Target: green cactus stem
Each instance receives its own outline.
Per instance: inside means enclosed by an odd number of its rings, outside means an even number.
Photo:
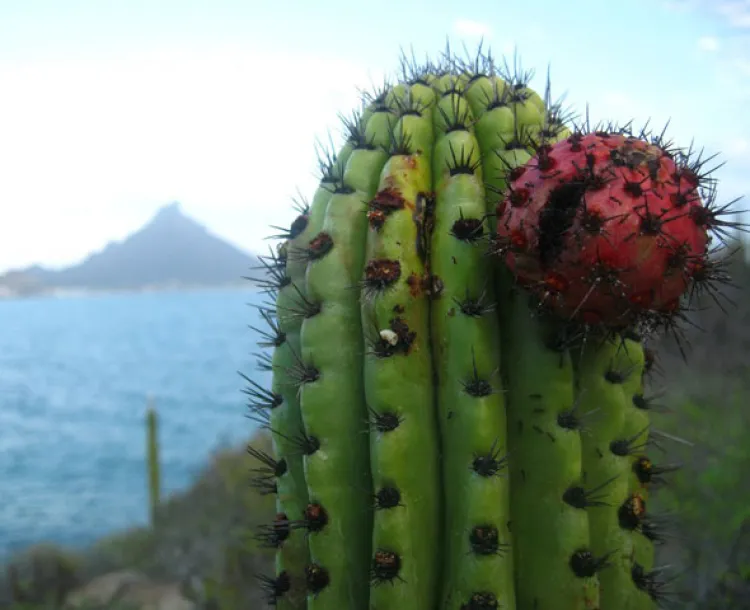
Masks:
[[[441,504],[438,453],[439,449],[430,338],[428,231],[433,202],[430,155],[415,152],[433,150],[432,106],[435,93],[429,86],[418,84],[397,89],[380,112],[394,113],[393,107],[401,104],[406,109],[391,130],[390,156],[380,174],[377,194],[370,202],[370,210],[388,209],[382,223],[373,215],[365,244],[367,261],[362,282],[361,315],[369,346],[364,359],[365,399],[370,410],[370,447],[373,488],[376,504],[372,539],[370,608],[408,607],[420,610],[436,606],[440,555],[435,552],[435,542],[440,539]]]
[[[305,251],[295,254],[307,258],[306,295],[315,308],[302,322],[300,363],[298,369],[300,403],[306,438],[305,473],[310,501],[304,515],[312,562],[306,569],[310,608],[353,608],[366,606],[369,593],[369,581],[364,577],[370,561],[372,510],[369,451],[365,436],[367,415],[363,370],[364,345],[358,293],[355,289],[363,272],[367,226],[367,203],[374,195],[378,177],[388,155],[381,149],[352,148],[340,179],[333,187],[319,232],[311,239]]]
[[[435,210],[431,244],[431,270],[441,289],[440,298],[434,300],[431,314],[434,358],[438,380],[438,405],[442,439],[443,487],[446,550],[444,560],[443,607],[458,610],[478,591],[508,607],[514,607],[513,565],[507,524],[510,518],[509,485],[505,462],[507,440],[497,315],[493,306],[495,295],[489,262],[481,245],[489,234],[480,150],[472,125],[472,114],[466,98],[455,91],[462,83],[458,77],[450,77],[437,82],[443,94],[437,103],[435,152],[433,159],[435,190]]]
[[[582,463],[581,414],[575,399],[573,364],[560,323],[535,311],[524,293],[513,290],[510,295],[506,313],[504,357],[508,392],[508,427],[511,479],[511,527],[515,548],[516,595],[519,609],[596,608],[599,602],[598,574],[602,566],[590,538],[587,507],[598,503],[598,481],[582,481]]]
[[[147,438],[146,442],[147,462],[147,473],[149,500],[149,508],[150,522],[152,527],[156,527],[158,518],[158,513],[161,502],[161,481],[159,447],[158,432],[158,415],[153,403],[153,399],[149,396],[146,417]]]
[[[305,529],[294,526],[304,519],[309,502],[304,460],[307,449],[307,439],[302,417],[300,401],[305,372],[302,362],[301,330],[303,321],[316,306],[308,296],[306,277],[307,261],[304,255],[311,241],[318,233],[323,222],[326,209],[348,152],[345,148],[339,156],[321,157],[321,183],[310,204],[302,203],[298,208],[300,213],[289,230],[282,248],[265,263],[271,278],[268,288],[276,303],[260,311],[273,330],[265,346],[274,348],[272,364],[273,380],[270,394],[250,380],[251,410],[272,432],[274,456],[257,456],[267,468],[256,480],[264,492],[277,494],[277,516],[274,522],[264,533],[264,538],[277,548],[275,578],[263,578],[269,601],[282,610],[301,610],[307,607],[307,586],[305,570],[309,563],[309,550]]]
[[[599,575],[601,586],[601,607],[606,608],[619,608],[637,592],[633,576],[633,532],[640,518],[642,507],[640,496],[631,492],[631,476],[634,456],[639,451],[646,428],[633,430],[637,420],[633,415],[632,396],[640,385],[643,366],[643,353],[638,344],[617,334],[605,338],[593,337],[582,349],[577,362],[577,401],[586,421],[586,433],[583,437],[583,480],[586,485],[595,486],[605,484],[599,495],[599,504],[588,507],[592,552],[607,566]]]
[[[624,339],[621,349],[625,351],[626,363],[630,363],[630,369],[622,385],[627,404],[620,438],[627,442],[627,460],[629,464],[629,478],[627,498],[620,503],[621,524],[630,534],[634,554],[628,559],[635,588],[630,590],[629,595],[620,601],[624,610],[656,610],[662,597],[659,582],[654,572],[655,544],[660,534],[658,522],[653,520],[648,510],[649,492],[654,480],[672,469],[654,464],[648,455],[650,423],[648,406],[643,396],[645,360],[643,345],[639,336],[631,336]]]

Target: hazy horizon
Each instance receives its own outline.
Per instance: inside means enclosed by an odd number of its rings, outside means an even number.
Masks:
[[[650,118],[657,129],[671,118],[668,134],[681,145],[703,147],[727,164],[718,171],[721,201],[729,201],[750,191],[750,0],[636,0],[627,4],[590,1],[553,2],[513,3],[499,11],[489,0],[468,0],[460,4],[383,1],[365,13],[340,0],[255,4],[236,0],[162,0],[159,5],[143,0],[69,0],[8,0],[0,4],[0,167],[0,200],[7,211],[0,226],[0,271],[37,264],[55,268],[71,264],[140,228],[162,205],[179,200],[184,212],[224,239],[248,252],[265,252],[270,224],[285,225],[293,218],[292,198],[299,192],[310,198],[316,185],[315,138],[327,140],[329,129],[339,142],[339,113],[347,114],[358,105],[358,88],[368,88],[397,71],[400,50],[413,47],[417,57],[435,57],[445,48],[446,36],[459,54],[464,44],[473,52],[482,38],[497,56],[518,51],[525,67],[537,70],[531,86],[541,90],[551,62],[553,94],[581,113],[589,102],[592,119],[634,120],[638,126]]]

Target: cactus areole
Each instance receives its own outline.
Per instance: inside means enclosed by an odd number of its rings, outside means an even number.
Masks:
[[[718,261],[708,256],[709,230],[722,235],[729,225],[713,205],[713,186],[700,162],[657,137],[611,126],[576,126],[546,90],[543,97],[528,87],[529,74],[497,64],[481,51],[465,62],[447,52],[441,61],[420,66],[405,59],[400,80],[365,97],[362,109],[344,121],[347,138],[339,150],[321,156],[321,184],[263,263],[268,275],[260,280],[271,299],[259,309],[270,330],[263,332],[261,368],[273,374],[270,389],[250,381],[250,415],[272,431],[273,456],[255,450],[257,490],[276,495],[277,517],[259,532],[259,539],[276,550],[276,573],[259,576],[271,603],[287,610],[647,610],[670,598],[653,547],[664,538],[660,520],[649,512],[652,483],[671,469],[650,456],[648,372],[654,357],[644,343],[659,327],[675,328],[688,293],[725,279]]]

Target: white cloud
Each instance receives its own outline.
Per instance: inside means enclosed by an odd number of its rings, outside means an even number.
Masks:
[[[456,33],[461,36],[479,38],[483,37],[486,38],[491,35],[491,27],[485,23],[467,19],[458,19],[453,23],[453,28]]]
[[[730,26],[741,29],[746,28],[750,28],[750,0],[663,0],[662,5],[669,10],[679,12],[683,12],[706,8],[714,11],[720,15],[727,21]]]
[[[368,88],[383,77],[343,59],[275,55],[270,62],[265,54],[238,48],[132,55],[109,61],[61,59],[47,62],[0,63],[3,94],[0,98],[0,200],[4,215],[0,228],[0,269],[37,262],[56,264],[73,262],[112,239],[120,239],[147,220],[159,205],[179,199],[186,212],[206,222],[209,227],[248,249],[264,249],[269,224],[287,224],[293,215],[291,198],[298,188],[310,197],[316,184],[315,137],[326,139],[330,128],[338,143],[338,111],[348,114],[358,103],[358,87]]]
[[[712,52],[718,50],[719,46],[719,40],[715,37],[709,36],[705,36],[698,39],[698,48],[703,51]]]
[[[716,8],[717,12],[724,16],[732,26],[739,28],[750,28],[750,0],[725,0],[717,3]]]

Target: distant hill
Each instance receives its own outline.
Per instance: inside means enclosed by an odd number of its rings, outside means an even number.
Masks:
[[[258,265],[258,258],[243,251],[215,236],[198,222],[183,213],[178,203],[171,203],[161,208],[147,224],[121,242],[111,242],[103,250],[91,254],[79,264],[58,270],[49,270],[37,265],[21,271],[26,278],[44,289],[59,288],[94,290],[134,290],[154,287],[175,286],[213,286],[239,282],[248,274],[249,268]]]

